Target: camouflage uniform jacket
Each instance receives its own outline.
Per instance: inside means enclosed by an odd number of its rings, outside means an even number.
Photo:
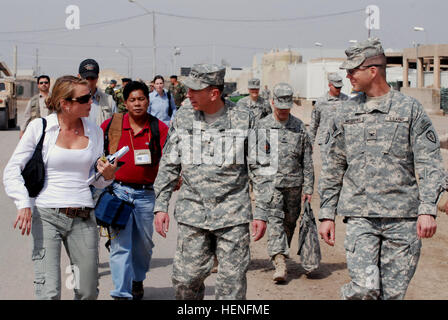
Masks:
[[[303,193],[312,195],[314,187],[314,174],[312,156],[312,148],[309,136],[306,130],[305,124],[299,119],[290,114],[288,122],[284,125],[275,119],[273,113],[258,122],[257,129],[278,129],[278,170],[274,178],[275,183],[275,187],[285,188],[292,187],[302,187]],[[274,146],[268,131],[267,134],[266,149],[270,149],[270,153],[275,152]]]
[[[174,86],[172,83],[169,87],[169,91],[173,97],[176,106],[178,109],[181,105],[181,104],[185,99],[187,95],[187,90],[185,86],[182,83],[178,82],[178,84]]]
[[[114,89],[112,87],[108,86],[107,88],[106,86],[105,93],[113,96],[114,96]]]
[[[126,107],[124,103],[123,88],[117,89],[114,93],[113,97],[116,102],[117,106],[117,111],[120,113],[126,113],[127,111]]]
[[[256,200],[256,208],[253,218],[266,221],[270,207],[270,201],[274,190],[272,180],[261,174],[262,165],[250,164],[248,146],[248,131],[253,132],[255,121],[254,115],[249,109],[237,106],[229,101],[225,101],[225,113],[210,125],[205,122],[203,112],[194,110],[190,104],[184,104],[175,115],[164,148],[158,174],[154,184],[156,199],[154,212],[162,211],[167,213],[172,191],[181,173],[183,179],[175,209],[175,217],[178,222],[203,229],[212,230],[238,225],[250,222],[252,218],[248,187],[250,171]],[[240,157],[241,161],[223,161],[219,164],[213,161],[207,163],[204,157],[213,157],[214,153],[232,157],[235,153],[227,150],[228,144],[224,141],[230,137],[235,141],[241,140],[243,146],[241,152],[236,151],[236,157]],[[218,140],[223,141],[221,148],[211,147]],[[216,135],[208,138],[204,133],[215,131]],[[186,149],[193,150],[193,155],[187,155]],[[202,161],[198,150],[199,146],[202,151]],[[184,162],[183,158],[189,159]]]
[[[321,200],[320,219],[334,219],[336,211],[339,215],[346,216],[381,218],[414,218],[421,214],[436,215],[436,203],[443,187],[443,171],[439,140],[430,119],[418,101],[397,91],[391,90],[385,102],[369,110],[366,104],[366,96],[362,94],[343,104],[329,130],[331,137],[327,143],[328,157],[320,175],[319,192]],[[417,185],[416,175],[420,178]]]
[[[268,100],[266,100],[259,96],[256,102],[252,101],[250,97],[250,95],[239,100],[237,103],[238,106],[243,106],[249,108],[254,114],[256,118],[256,120],[259,120],[265,117],[269,114],[272,113],[272,110]]]
[[[269,100],[270,98],[270,90],[263,89],[260,94],[260,96],[266,100]]]
[[[320,145],[324,144],[329,125],[332,119],[335,115],[336,111],[343,102],[349,99],[347,95],[340,93],[339,97],[335,97],[331,95],[327,92],[324,96],[318,99],[312,112],[311,116],[310,129],[309,127],[311,142],[313,146],[317,136],[317,143]]]

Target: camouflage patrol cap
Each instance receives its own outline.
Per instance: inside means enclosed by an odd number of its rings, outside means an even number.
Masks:
[[[115,79],[111,79],[109,83],[112,84],[117,84],[117,81]]]
[[[275,86],[273,90],[273,98],[275,105],[276,108],[281,109],[289,109],[293,107],[293,89],[289,84],[285,83],[280,83],[276,85]]]
[[[184,80],[184,85],[194,90],[201,90],[206,88],[211,85],[219,86],[224,84],[225,71],[227,70],[223,67],[213,64],[195,64],[192,68],[188,77]]]
[[[341,88],[343,85],[343,80],[341,76],[339,74],[335,73],[329,73],[327,77],[329,82],[330,83],[336,88]]]
[[[353,69],[359,67],[366,59],[384,54],[384,51],[381,44],[380,40],[377,38],[369,38],[368,40],[361,42],[357,43],[354,45],[348,48],[345,52],[347,56],[347,60],[342,63],[339,69]]]
[[[251,78],[253,79],[249,79],[248,84],[248,89],[260,89],[260,80],[256,78]]]

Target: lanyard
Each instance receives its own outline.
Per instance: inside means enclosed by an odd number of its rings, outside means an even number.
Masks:
[[[133,151],[135,151],[133,143],[133,135],[131,135],[131,130],[128,130],[128,131],[130,138],[131,144]],[[150,139],[151,137],[150,130],[149,129],[148,136],[148,148],[149,146]]]

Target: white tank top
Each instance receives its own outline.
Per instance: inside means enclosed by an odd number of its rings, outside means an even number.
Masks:
[[[91,143],[89,138],[88,146],[83,149],[66,149],[55,145],[49,153],[46,170],[46,177],[44,187],[39,195],[36,199],[36,206],[46,208],[84,207],[93,207],[93,201],[91,192],[87,182],[89,175],[90,169],[96,160]]]

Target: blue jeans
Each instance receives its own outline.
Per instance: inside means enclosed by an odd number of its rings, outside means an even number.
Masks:
[[[149,270],[150,262],[154,245],[152,239],[153,229],[155,194],[153,189],[137,190],[127,186],[123,186],[117,183],[113,183],[113,190],[116,196],[123,200],[133,203],[135,207],[132,212],[124,230],[113,230],[113,233],[118,232],[117,236],[111,240],[110,255],[110,266],[114,289],[110,293],[112,297],[125,297],[132,298],[132,281],[142,281],[146,278],[146,274]]]

